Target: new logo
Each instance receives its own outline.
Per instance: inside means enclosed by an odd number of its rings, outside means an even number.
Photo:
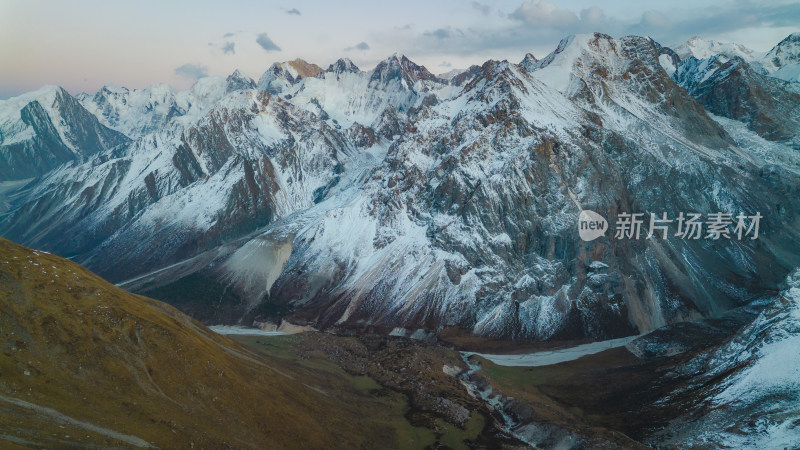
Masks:
[[[608,223],[604,217],[594,211],[588,210],[584,210],[580,212],[578,220],[578,229],[580,237],[583,241],[592,241],[604,235],[608,228]]]

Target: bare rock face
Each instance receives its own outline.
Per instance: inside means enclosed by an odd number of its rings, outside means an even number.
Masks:
[[[647,38],[594,34],[568,37],[548,56],[519,65],[494,60],[469,70],[461,82],[440,79],[407,58],[395,54],[367,73],[343,59],[313,76],[304,76],[292,65],[274,65],[254,89],[226,91],[206,111],[182,115],[160,131],[147,134],[121,149],[100,153],[84,164],[57,170],[15,195],[9,210],[0,220],[0,234],[72,257],[129,289],[163,299],[204,320],[219,322],[288,322],[323,329],[390,331],[396,327],[434,331],[453,325],[480,335],[519,339],[605,339],[651,330],[662,325],[715,315],[779,285],[788,272],[800,263],[798,171],[776,164],[759,150],[761,137],[746,130],[750,117],[713,112],[699,92],[685,82],[689,62],[676,69],[677,55]],[[762,214],[759,240],[677,238],[675,222],[667,238],[645,236],[651,215],[675,219],[681,213]],[[593,242],[580,239],[576,222],[582,209],[607,217],[611,231]],[[613,236],[619,213],[642,213],[645,231],[637,240]],[[780,108],[796,107],[795,97],[775,95],[775,109],[756,99],[740,107],[772,118]],[[761,83],[763,79],[743,71],[738,83]]]

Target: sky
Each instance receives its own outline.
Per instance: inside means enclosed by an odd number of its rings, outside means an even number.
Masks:
[[[73,94],[84,92],[93,93],[107,83],[135,89],[162,82],[183,90],[200,77],[212,75],[227,76],[238,68],[256,81],[273,62],[302,58],[325,68],[340,57],[348,57],[366,71],[397,51],[437,74],[498,58],[518,62],[530,51],[540,59],[554,49],[561,38],[573,34],[600,31],[616,37],[633,34],[650,36],[664,45],[674,46],[693,36],[738,43],[764,53],[790,33],[800,31],[800,0],[673,0],[669,1],[505,0],[407,0],[399,1],[355,0],[333,1],[303,0],[272,1],[232,0],[223,2],[185,1],[13,0],[0,0],[0,100],[50,84],[60,85]]]

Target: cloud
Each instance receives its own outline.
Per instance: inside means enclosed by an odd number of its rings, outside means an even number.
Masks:
[[[559,9],[556,5],[543,0],[532,0],[519,6],[509,17],[520,21],[529,25],[553,28],[566,28],[574,25],[580,21],[577,15],[571,11],[563,9]]]
[[[472,8],[477,10],[481,12],[484,15],[488,15],[491,11],[491,7],[488,5],[476,1],[472,1],[471,4]]]
[[[597,25],[601,25],[606,23],[607,19],[605,13],[601,8],[597,7],[591,7],[586,9],[581,10],[580,14],[580,18],[581,22],[588,24]]]
[[[299,10],[295,8],[293,8],[291,9],[286,11],[287,14],[292,15],[296,15],[300,16],[301,14]]]
[[[427,32],[423,34],[426,36],[431,36],[435,37],[439,39],[445,39],[451,37],[451,33],[450,30],[445,29],[441,28],[436,30],[432,32]]]
[[[797,17],[800,17],[800,3],[768,5],[761,2],[754,2],[746,0],[740,0],[733,5],[711,7],[700,9],[692,14],[660,21],[658,16],[649,11],[643,14],[639,29],[646,33],[646,27],[659,25],[668,32],[685,36],[700,35],[706,36],[711,33],[720,33],[731,32],[747,28],[770,27],[797,27]]]
[[[353,46],[350,46],[344,49],[346,51],[352,51],[354,50],[365,51],[370,49],[370,47],[367,43],[363,41]]]
[[[280,51],[281,49],[268,37],[267,33],[260,33],[255,41],[267,52],[272,51]]]
[[[208,76],[208,70],[205,66],[198,64],[192,64],[188,63],[176,68],[174,71],[175,74],[189,79],[199,79]]]
[[[225,33],[223,36],[223,38],[228,38],[232,37],[237,33],[230,32],[229,33]]]
[[[796,18],[800,16],[800,2],[788,3],[781,1],[757,0],[718,0],[716,4],[696,2],[698,6],[679,9],[651,4],[632,6],[625,16],[612,15],[610,7],[566,8],[563,1],[551,0],[518,0],[516,7],[507,10],[502,21],[487,21],[468,27],[445,26],[440,28],[432,27],[426,30],[418,27],[377,32],[370,38],[372,47],[398,49],[417,58],[425,57],[433,61],[452,60],[457,67],[464,60],[516,57],[520,54],[531,52],[540,56],[549,54],[561,39],[571,34],[598,32],[605,33],[617,38],[628,35],[650,36],[663,45],[677,45],[694,35],[725,41],[736,41],[738,32],[746,32],[765,42],[757,44],[760,50],[779,42],[769,32],[780,27],[797,28]],[[499,9],[493,7],[491,15]]]
[[[663,29],[670,27],[671,23],[669,19],[661,13],[657,11],[651,10],[643,13],[641,19],[640,25],[647,30],[648,28]]]
[[[222,50],[224,54],[235,54],[235,43],[233,42],[224,42],[226,43],[222,46]]]
[[[447,39],[453,37],[460,36],[464,36],[464,32],[460,29],[454,29],[447,27],[449,28],[443,28],[437,29],[431,32],[427,32],[423,33],[423,36],[432,37],[441,40]]]
[[[447,61],[443,61],[438,65],[441,67],[449,68],[452,67],[452,63],[451,63]]]

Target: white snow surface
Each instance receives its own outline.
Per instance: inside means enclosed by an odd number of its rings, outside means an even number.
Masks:
[[[779,68],[775,72],[771,73],[771,76],[781,79],[785,81],[794,82],[800,82],[800,63],[795,63],[793,64],[788,64]]]

